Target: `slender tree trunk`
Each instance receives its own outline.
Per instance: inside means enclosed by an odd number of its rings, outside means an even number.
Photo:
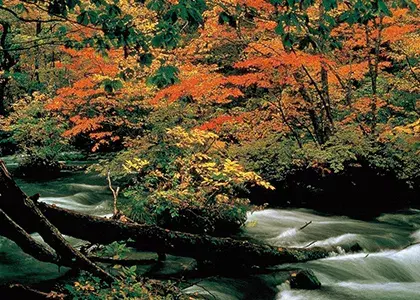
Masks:
[[[324,106],[329,123],[331,127],[329,130],[332,131],[334,130],[334,122],[331,109],[331,103],[329,89],[328,75],[328,71],[326,66],[325,63],[322,63],[321,72],[321,76],[322,90],[324,102]]]
[[[315,136],[318,143],[320,145],[324,144],[326,141],[325,133],[319,117],[318,116],[314,107],[315,104],[313,102],[311,97],[303,86],[302,85],[299,89],[299,93],[300,93],[304,100],[308,105],[308,112],[312,125]]]
[[[0,75],[0,116],[5,116],[6,114],[5,104],[6,98],[6,89],[8,82],[8,80]]]
[[[321,61],[321,68],[320,72],[321,78],[321,86],[320,97],[322,101],[328,121],[328,125],[325,129],[327,137],[334,131],[334,122],[332,114],[331,105],[330,95],[329,90],[328,73],[328,69],[325,61]],[[319,49],[320,53],[325,57],[328,52],[329,48],[330,48],[326,40],[321,40],[319,44],[321,49]],[[324,7],[321,3],[319,6],[319,22],[321,26],[325,21],[325,12]]]
[[[289,129],[295,139],[298,144],[299,148],[302,148],[302,143],[300,139],[299,135],[296,131],[292,126],[287,118],[287,117],[282,106],[282,91],[281,89],[278,96],[277,96],[272,92],[271,91],[271,96],[275,99],[277,99],[276,105],[275,105],[278,109],[281,115],[283,122]]]
[[[373,60],[370,53],[371,49],[371,38],[370,36],[371,32],[370,27],[366,25],[365,31],[366,37],[366,44],[368,52],[367,57],[368,58],[369,74],[371,81],[371,88],[372,92],[371,107],[372,116],[371,125],[371,131],[374,132],[376,127],[377,119],[377,102],[378,98],[377,93],[377,81],[379,73],[379,66],[380,46],[382,37],[383,23],[383,16],[380,16],[378,24],[374,19],[374,25],[378,31],[378,35],[373,45],[372,46],[374,50],[374,56]]]
[[[36,49],[34,65],[35,71],[35,79],[38,84],[41,82],[40,79],[39,68],[40,70],[40,61],[39,61],[41,56],[38,49]],[[41,33],[42,31],[42,24],[41,22],[37,22],[36,25],[36,30],[35,34],[37,38]]]

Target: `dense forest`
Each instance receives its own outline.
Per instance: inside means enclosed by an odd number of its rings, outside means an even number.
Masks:
[[[382,214],[420,207],[420,21],[418,0],[132,0],[0,0],[0,156],[14,158],[19,165],[11,169],[4,163],[0,163],[0,235],[12,240],[25,252],[38,260],[71,268],[63,280],[36,287],[5,284],[0,289],[1,293],[15,293],[15,297],[98,299],[170,299],[217,298],[209,291],[207,296],[183,292],[190,284],[183,278],[155,278],[140,274],[134,267],[148,262],[126,253],[146,251],[159,253],[155,263],[162,263],[168,254],[197,260],[197,271],[190,277],[199,279],[204,274],[232,276],[242,273],[269,273],[279,264],[303,262],[327,257],[332,249],[321,247],[278,247],[239,236],[250,214],[267,208],[314,209],[323,214],[345,215],[361,220],[371,220]],[[42,194],[26,195],[13,178],[46,182],[69,172],[99,173],[109,190],[111,217],[93,216],[42,202]],[[293,269],[288,280],[292,288],[318,288],[320,284],[312,271]],[[82,247],[75,247],[62,234],[90,242]],[[359,252],[360,245],[354,244],[346,251]],[[297,230],[311,228],[312,219]],[[32,232],[38,232],[44,242],[34,239]]]

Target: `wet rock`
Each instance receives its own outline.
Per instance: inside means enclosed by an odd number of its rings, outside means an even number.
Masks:
[[[359,243],[356,243],[349,248],[350,252],[359,252],[363,251],[363,249],[360,245]]]
[[[321,283],[315,275],[312,270],[306,269],[304,270],[299,270],[291,272],[289,280],[291,288],[294,289],[305,289],[309,290],[318,289],[321,287]]]

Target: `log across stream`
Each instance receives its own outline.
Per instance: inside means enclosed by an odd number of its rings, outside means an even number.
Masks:
[[[280,264],[302,262],[328,256],[328,252],[320,247],[315,249],[275,247],[243,240],[224,238],[180,232],[162,228],[155,225],[141,224],[88,215],[40,202],[40,193],[28,197],[16,183],[3,161],[0,161],[0,235],[8,238],[13,241],[26,253],[38,260],[78,270],[84,270],[111,284],[116,278],[102,266],[99,265],[80,250],[74,247],[65,239],[64,234],[97,244],[108,244],[119,241],[130,241],[136,249],[157,252],[161,258],[168,254],[193,258],[201,264],[208,261],[217,269],[224,270],[236,267],[246,270],[250,270],[256,267],[263,268]],[[45,243],[38,242],[29,234],[33,232],[39,233]],[[314,286],[319,286],[319,282],[314,280]]]
[[[204,279],[186,291],[207,294],[210,300],[214,296],[221,299],[339,299],[355,297],[359,299],[420,299],[420,245],[405,246],[420,240],[420,212],[413,210],[396,214],[384,215],[374,222],[364,222],[342,217],[320,216],[311,211],[301,210],[267,210],[251,214],[243,235],[276,247],[307,248],[321,247],[335,253],[333,257],[307,262],[286,264],[281,268],[312,268],[324,286],[318,291],[291,290],[285,283],[285,272],[278,271],[267,274],[254,274],[225,277],[217,276]],[[42,194],[39,202],[54,203],[61,207],[76,211],[99,215],[105,215],[112,210],[107,204],[113,197],[106,191],[105,182],[77,173],[54,182],[42,183],[17,182],[30,194],[37,192]],[[15,244],[4,238],[0,238],[0,282],[16,282],[31,283],[60,276],[68,269],[62,268],[60,273],[55,265],[39,262],[24,254]],[[146,272],[165,275],[174,273],[193,262],[193,259],[170,255],[157,269],[147,265],[138,267]],[[61,210],[40,204],[39,208],[53,221],[54,213],[65,217]],[[348,249],[357,242],[363,248],[359,253],[347,254],[342,249]],[[62,227],[60,230],[67,234],[76,229]],[[144,253],[141,257],[156,258],[155,254]],[[313,222],[303,230],[298,229],[310,221]],[[81,243],[77,240],[70,239],[72,244]]]

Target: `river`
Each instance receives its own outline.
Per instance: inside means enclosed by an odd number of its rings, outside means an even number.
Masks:
[[[279,272],[263,275],[246,276],[235,278],[214,277],[203,280],[198,284],[187,288],[185,292],[197,292],[209,299],[347,299],[397,300],[420,299],[420,243],[420,217],[420,210],[409,210],[392,214],[383,214],[375,220],[368,222],[341,216],[326,216],[310,210],[300,209],[268,209],[250,214],[242,235],[268,243],[275,246],[312,247],[321,246],[332,250],[329,258],[299,264],[282,266],[282,268],[311,268],[322,283],[322,288],[314,291],[292,290],[285,281],[285,272]],[[86,213],[104,216],[111,212],[110,204],[112,197],[105,184],[105,180],[97,176],[76,172],[64,173],[63,177],[46,182],[16,180],[20,187],[29,194],[41,193],[41,201]],[[24,253],[12,242],[0,236],[0,283],[17,282],[30,284],[60,277],[66,269],[59,270],[55,265],[39,262]],[[347,249],[357,242],[363,250],[357,253],[347,253],[342,249]],[[6,161],[9,167],[13,167],[13,160]],[[307,227],[299,231],[299,228],[311,221]],[[78,244],[79,240],[71,239],[72,244]]]

